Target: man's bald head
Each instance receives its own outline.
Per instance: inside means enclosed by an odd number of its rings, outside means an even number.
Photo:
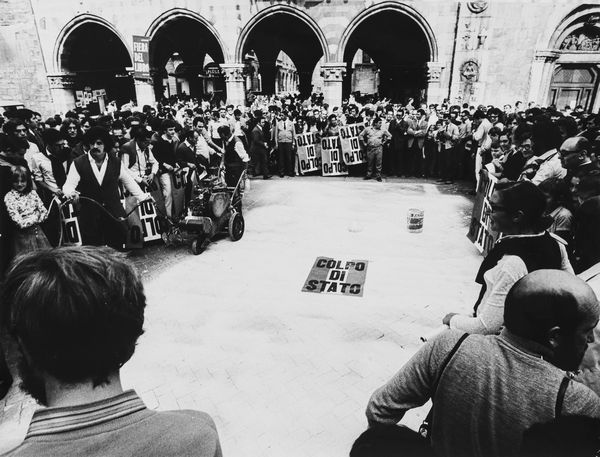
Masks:
[[[565,140],[560,147],[560,155],[562,166],[566,169],[572,170],[591,161],[590,157],[591,143],[584,137],[572,137]]]
[[[600,305],[591,287],[578,277],[560,270],[537,270],[520,279],[512,288],[506,296],[504,318],[506,328],[515,335],[544,345],[555,352],[553,363],[561,368],[569,370],[575,369],[579,364],[587,346],[589,335],[597,323],[600,315]]]

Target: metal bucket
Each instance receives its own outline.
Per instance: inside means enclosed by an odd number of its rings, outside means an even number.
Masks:
[[[409,232],[413,233],[417,233],[422,232],[423,228],[424,216],[424,210],[412,208],[408,210],[407,217],[407,228]]]

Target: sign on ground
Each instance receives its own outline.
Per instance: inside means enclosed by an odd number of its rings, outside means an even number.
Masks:
[[[362,297],[363,295],[368,264],[367,260],[342,260],[325,257],[317,257],[315,262],[302,289],[302,292],[321,293]]]

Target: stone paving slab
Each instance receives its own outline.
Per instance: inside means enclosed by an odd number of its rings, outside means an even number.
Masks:
[[[238,243],[225,238],[211,245],[201,256],[183,255],[184,249],[175,250],[176,261],[146,277],[148,302],[145,329],[133,358],[122,370],[124,387],[134,387],[151,409],[202,409],[216,420],[225,456],[347,456],[353,441],[366,427],[364,412],[370,394],[390,377],[420,347],[419,337],[437,327],[447,312],[469,310],[478,293],[473,280],[481,258],[466,236],[472,201],[429,182],[398,180],[364,182],[355,178],[324,179],[316,178],[254,180],[245,205],[246,233]],[[300,292],[304,282],[317,256],[369,260],[363,298]],[[0,405],[0,452],[22,440],[34,403],[15,390]],[[425,210],[424,232],[415,235],[406,231],[406,212],[414,206]],[[403,422],[416,428],[426,412],[427,406],[407,415]]]

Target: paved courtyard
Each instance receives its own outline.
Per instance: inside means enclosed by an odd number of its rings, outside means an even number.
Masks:
[[[144,271],[148,301],[145,330],[133,359],[121,371],[125,388],[135,388],[151,409],[203,409],[216,420],[225,456],[312,456],[334,457],[347,455],[353,441],[366,427],[364,411],[371,392],[387,380],[422,345],[418,338],[439,326],[446,312],[470,310],[478,292],[473,280],[481,258],[466,236],[472,202],[464,195],[426,181],[388,180],[382,183],[351,178],[307,178],[253,180],[245,205],[246,233],[238,243],[220,239],[199,256],[188,254],[185,249],[156,249],[154,253],[168,258],[162,265],[141,255],[136,261]],[[317,256],[326,256],[345,260],[360,259],[369,260],[363,297],[339,296],[300,292],[306,278]],[[0,405],[0,452],[9,449],[22,439],[35,404],[15,388]],[[413,207],[425,209],[425,229],[420,234],[406,232],[406,211]],[[416,427],[426,411],[426,407],[407,416],[403,422]]]

